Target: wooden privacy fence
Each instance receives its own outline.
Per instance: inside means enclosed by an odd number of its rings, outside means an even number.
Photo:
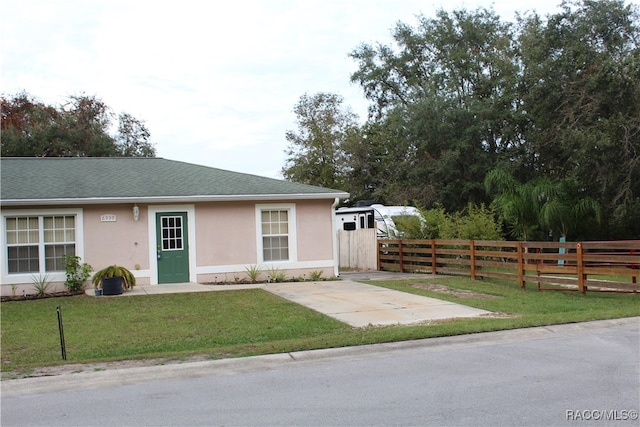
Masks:
[[[360,229],[348,231],[342,230],[338,230],[337,236],[338,240],[339,266],[342,269],[369,270],[377,270],[377,252],[376,254],[377,229],[372,229]]]
[[[587,291],[640,292],[640,240],[597,242],[522,242],[470,240],[378,240],[378,269],[383,270],[467,275],[474,279],[485,277],[513,279],[524,289],[527,282],[537,284],[539,290],[561,290],[574,289],[583,293]]]

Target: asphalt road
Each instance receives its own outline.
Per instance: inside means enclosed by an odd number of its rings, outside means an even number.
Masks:
[[[145,368],[65,375],[61,377],[2,381],[1,426],[98,426],[265,425],[341,426],[411,425],[538,426],[637,425],[640,396],[640,317],[397,343]]]

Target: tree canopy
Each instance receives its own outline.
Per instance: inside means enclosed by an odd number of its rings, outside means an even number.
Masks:
[[[373,199],[386,204],[412,204],[427,207],[439,206],[450,212],[461,212],[470,204],[490,204],[498,194],[485,191],[485,179],[492,170],[503,170],[528,191],[544,182],[586,210],[598,207],[602,222],[590,221],[590,228],[579,232],[588,238],[640,238],[640,26],[638,7],[620,0],[574,0],[561,2],[557,13],[542,17],[533,12],[518,16],[515,22],[504,21],[491,9],[438,11],[434,17],[418,16],[416,26],[400,22],[393,31],[391,43],[361,44],[349,54],[358,65],[350,80],[360,86],[369,103],[369,117],[349,139],[334,138],[324,127],[320,129],[346,165],[332,170],[334,177],[323,181],[336,183],[356,199]],[[537,221],[545,233],[578,233],[567,218],[567,211],[578,215],[579,206],[567,206],[557,199],[540,213],[547,221]],[[290,161],[300,164],[307,154],[290,152]]]
[[[1,97],[1,130],[2,134],[1,153],[4,157],[33,156],[45,157],[50,156],[59,157],[82,156],[94,157],[107,156],[131,156],[155,157],[155,149],[149,140],[150,134],[143,121],[137,119],[125,112],[119,115],[117,132],[113,136],[109,133],[113,122],[114,114],[106,104],[94,96],[71,96],[65,104],[58,106],[47,105],[39,101],[24,91],[10,98]]]
[[[343,98],[339,95],[327,93],[319,93],[313,96],[303,95],[294,109],[297,119],[298,131],[287,131],[286,136],[289,146],[286,152],[288,156],[287,163],[282,170],[284,177],[293,181],[332,188],[342,186],[345,168],[344,147],[356,128],[355,115],[347,108],[342,106]]]

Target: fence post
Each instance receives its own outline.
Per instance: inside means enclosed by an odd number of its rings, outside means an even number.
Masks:
[[[431,266],[432,274],[435,275],[437,274],[436,253],[436,243],[435,239],[431,239]]]
[[[404,272],[403,261],[403,249],[402,240],[399,240],[398,242],[399,257],[400,273],[402,273]]]
[[[476,273],[475,252],[475,242],[474,240],[470,240],[470,272],[471,278],[472,280],[476,280]]]
[[[62,317],[61,306],[57,304],[57,315],[59,330],[61,353],[61,355],[63,360],[67,360],[66,349],[64,334],[63,327],[63,322]]]
[[[577,269],[578,289],[584,296],[586,291],[585,283],[584,266],[583,251],[582,244],[578,243],[576,246],[576,257]]]
[[[524,279],[524,265],[523,250],[523,246],[522,242],[518,242],[517,245],[517,252],[518,274],[518,283],[520,287],[524,289],[526,287],[526,283]]]

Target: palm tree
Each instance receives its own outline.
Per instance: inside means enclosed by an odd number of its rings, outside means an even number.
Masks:
[[[540,179],[521,184],[507,171],[500,169],[494,169],[487,174],[484,180],[485,188],[488,194],[494,193],[495,196],[492,203],[501,218],[510,229],[510,233],[513,237],[526,241],[539,229],[540,221],[540,213],[545,202],[549,196],[554,190],[547,179]]]
[[[571,179],[566,179],[553,184],[553,190],[548,199],[544,204],[540,212],[540,223],[554,232],[558,232],[560,236],[566,238],[571,229],[573,230],[590,215],[593,215],[598,224],[601,220],[601,211],[598,202],[590,197],[581,195],[581,190],[575,180]]]

